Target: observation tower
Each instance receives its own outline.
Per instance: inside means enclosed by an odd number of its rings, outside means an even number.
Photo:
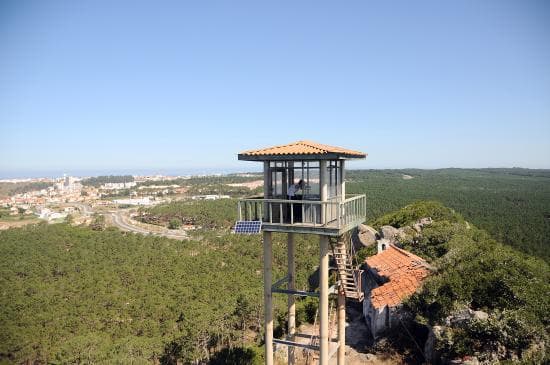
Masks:
[[[330,358],[336,354],[338,365],[345,365],[345,299],[362,301],[361,271],[353,262],[353,246],[350,240],[345,240],[348,232],[364,222],[366,214],[366,195],[346,195],[345,176],[345,166],[347,159],[365,159],[365,153],[308,141],[299,141],[293,143],[238,153],[238,160],[263,162],[263,196],[238,200],[238,221],[235,227],[235,233],[263,233],[263,258],[265,321],[265,365],[273,365],[273,343],[288,346],[288,364],[295,364],[295,348],[305,348],[318,354],[319,365],[327,365]],[[295,279],[295,234],[317,235],[319,239],[319,291],[296,290]],[[319,298],[319,336],[308,344],[297,342],[296,338],[306,336],[296,332],[295,313],[295,296],[309,296]],[[273,282],[272,273],[272,232],[287,233],[287,275]],[[288,295],[288,336],[284,339],[273,339],[273,294]],[[337,338],[329,338],[329,295],[337,295]],[[337,273],[337,284],[329,289],[329,254],[333,257],[333,268]]]

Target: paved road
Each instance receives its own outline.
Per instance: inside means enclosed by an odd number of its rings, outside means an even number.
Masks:
[[[188,239],[188,235],[183,231],[173,231],[168,229],[164,229],[160,232],[151,230],[139,225],[133,224],[126,213],[122,211],[114,211],[116,212],[104,213],[106,215],[110,215],[112,219],[112,223],[120,229],[126,231],[147,235],[157,235],[179,240]],[[86,204],[78,202],[72,202],[65,205],[77,207],[83,215],[91,215],[95,213],[92,207]]]
[[[153,233],[143,228],[133,225],[127,223],[122,213],[120,212],[112,212],[111,215],[113,224],[114,224],[118,227],[123,230],[137,233],[146,234]]]
[[[181,231],[175,232],[165,229],[163,231],[159,232],[150,231],[140,226],[132,224],[131,222],[125,214],[121,212],[111,212],[112,221],[114,225],[123,230],[147,235],[149,234],[154,235],[162,236],[178,240],[187,239],[188,237],[186,233]]]

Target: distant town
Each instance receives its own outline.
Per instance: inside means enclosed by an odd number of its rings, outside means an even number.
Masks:
[[[136,208],[143,206],[151,206],[178,200],[207,200],[228,199],[230,195],[218,194],[188,194],[188,186],[180,183],[192,178],[206,177],[206,175],[194,176],[168,176],[164,175],[132,176],[77,177],[64,175],[58,178],[1,179],[0,183],[4,186],[22,186],[27,188],[22,192],[0,195],[0,230],[41,221],[56,223],[67,221],[74,224],[90,224],[95,214],[103,214],[111,224],[127,231],[175,236],[178,232],[171,232],[164,234],[155,227],[150,227],[132,219],[136,214]],[[187,226],[181,230],[196,228]]]

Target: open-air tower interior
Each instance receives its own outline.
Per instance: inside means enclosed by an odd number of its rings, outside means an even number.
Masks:
[[[242,152],[238,156],[239,160],[263,162],[264,196],[241,199],[238,204],[239,221],[258,223],[262,230],[264,255],[265,347],[265,360],[267,365],[273,365],[273,344],[288,346],[288,364],[295,364],[295,348],[305,348],[316,352],[320,365],[327,365],[330,358],[337,353],[337,364],[345,364],[345,299],[362,301],[361,272],[352,264],[351,245],[344,240],[344,235],[364,221],[366,213],[366,195],[347,195],[345,187],[345,160],[366,158],[366,153],[305,141],[300,141],[289,144]],[[312,292],[295,290],[295,234],[313,234],[319,236],[319,290]],[[295,316],[295,296],[311,296],[319,298],[319,335],[313,343],[306,344],[296,341],[300,334],[296,333]],[[286,276],[273,283],[272,272],[272,232],[286,233],[288,237],[288,248],[287,257],[288,271]],[[272,294],[288,294],[288,336],[284,339],[273,339],[273,311]],[[337,339],[329,339],[329,294],[337,294]],[[332,255],[338,280],[334,288],[329,288],[329,255]]]

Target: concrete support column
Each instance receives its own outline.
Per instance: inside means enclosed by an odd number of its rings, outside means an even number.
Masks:
[[[339,288],[338,293],[337,313],[338,325],[338,344],[337,361],[337,365],[345,365],[345,329],[346,309],[345,304],[346,304],[344,292],[342,288]]]
[[[272,294],[271,290],[272,282],[272,241],[271,232],[263,231],[263,244],[264,280],[264,311],[265,341],[265,365],[273,365],[273,317]]]
[[[328,200],[327,169],[327,160],[322,160],[319,162],[320,166],[320,179],[319,177],[320,185],[320,199],[323,203]],[[321,205],[321,210],[320,214],[321,224],[326,224],[326,210],[327,210],[325,205]]]
[[[288,233],[287,242],[287,254],[288,276],[288,286],[287,286],[289,290],[296,290],[295,281],[295,248],[294,233]],[[290,341],[294,341],[294,336],[296,331],[295,312],[295,295],[288,295],[288,333]],[[288,365],[295,365],[295,348],[292,346],[288,346]]]
[[[270,184],[269,167],[269,161],[264,161],[263,166],[264,182],[264,186],[263,190],[264,194],[264,199],[270,198],[269,197]],[[264,203],[262,209],[263,221],[269,221],[269,208],[267,203]]]
[[[345,306],[346,302],[344,288],[345,283],[341,281],[338,291],[337,311],[338,329],[338,341],[337,364],[340,365],[345,365],[345,324],[346,310]],[[340,236],[337,243],[338,251],[342,253],[342,262],[347,262],[347,257],[346,242],[344,236]],[[339,271],[340,275],[345,275],[345,273]]]
[[[341,165],[340,166],[340,173],[341,189],[342,201],[346,200],[345,199],[346,192],[345,173],[345,160],[340,160]]]
[[[320,236],[320,265],[319,272],[320,278],[319,282],[320,296],[319,302],[320,324],[320,352],[319,365],[328,365],[329,344],[328,337],[329,322],[328,283],[328,265],[329,259],[328,255],[329,251],[329,236]]]

